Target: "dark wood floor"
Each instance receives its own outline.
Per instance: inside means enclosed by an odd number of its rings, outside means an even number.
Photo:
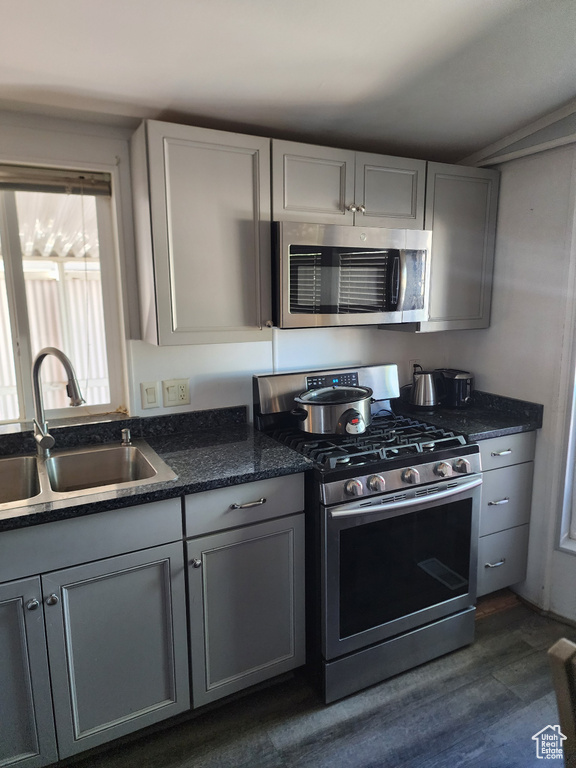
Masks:
[[[532,736],[545,727],[558,722],[546,651],[562,635],[576,641],[576,629],[543,617],[509,597],[502,604],[488,603],[480,607],[476,643],[334,704],[324,707],[304,680],[297,677],[239,699],[162,732],[140,738],[97,755],[93,754],[65,765],[77,768],[380,768],[527,768],[541,766]]]

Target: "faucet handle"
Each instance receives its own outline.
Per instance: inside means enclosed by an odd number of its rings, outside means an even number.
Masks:
[[[48,431],[48,426],[46,421],[41,425],[34,419],[34,438],[40,448],[47,450],[53,447],[55,443],[55,439]]]

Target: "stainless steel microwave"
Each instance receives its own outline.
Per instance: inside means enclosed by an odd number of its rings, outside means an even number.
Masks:
[[[409,230],[286,222],[275,222],[273,230],[274,240],[275,322],[279,328],[296,328],[386,324],[424,321],[428,319],[429,266],[431,231]]]

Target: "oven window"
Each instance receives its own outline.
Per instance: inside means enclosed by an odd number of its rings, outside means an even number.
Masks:
[[[400,252],[395,249],[376,249],[342,248],[323,246],[294,246],[290,246],[290,312],[294,314],[345,314],[396,311],[399,302],[400,268]]]
[[[470,563],[470,545],[472,510],[472,499],[458,501],[376,522],[357,525],[340,531],[339,573],[340,585],[340,639],[351,636],[467,593]]]

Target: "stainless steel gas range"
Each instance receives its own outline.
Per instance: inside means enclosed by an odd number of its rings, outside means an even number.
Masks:
[[[479,448],[461,436],[391,412],[390,399],[398,396],[398,376],[395,364],[255,376],[253,380],[255,425],[312,460],[314,467],[307,480],[307,625],[309,666],[318,674],[325,702],[331,702],[474,641],[478,520],[482,479]],[[292,413],[294,397],[316,386],[325,386],[327,377],[335,382],[352,381],[373,391],[372,422],[362,434],[316,435],[303,432]]]

